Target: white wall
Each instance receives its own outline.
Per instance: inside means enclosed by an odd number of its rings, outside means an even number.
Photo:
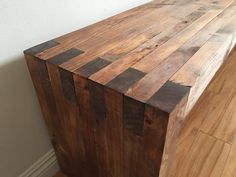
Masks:
[[[143,3],[149,0],[58,0],[0,0],[0,177],[16,177],[28,168],[43,155],[51,149],[51,147],[33,87],[29,75],[23,56],[22,51],[37,44],[43,42],[85,26]]]

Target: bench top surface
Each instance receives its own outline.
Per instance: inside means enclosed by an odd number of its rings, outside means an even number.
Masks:
[[[33,56],[46,61],[48,64],[52,64],[78,75],[115,90],[138,101],[158,106],[160,100],[169,103],[173,98],[176,102],[184,96],[193,87],[197,87],[196,84],[204,84],[204,80],[219,63],[219,61],[227,56],[235,44],[236,18],[236,5],[235,0],[182,0],[178,1],[170,0],[159,0],[145,4],[76,31],[26,50],[24,54]],[[171,111],[172,106],[167,106],[165,111]],[[197,82],[201,76],[203,82]]]

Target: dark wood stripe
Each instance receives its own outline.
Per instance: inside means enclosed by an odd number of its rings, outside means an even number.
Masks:
[[[74,85],[73,77],[72,73],[68,71],[61,68],[59,68],[59,70],[61,82],[62,87],[65,97],[69,100],[74,103],[78,103],[76,101],[76,97]]]
[[[143,141],[144,147],[144,154],[146,161],[146,167],[149,174],[145,176],[158,176],[161,165],[162,156],[163,154],[166,137],[168,122],[169,114],[165,112],[161,111],[157,108],[155,108],[149,105],[146,105],[145,109],[144,138],[144,143]],[[156,175],[151,175],[151,174],[155,174]]]
[[[88,177],[90,176],[97,177],[99,176],[98,169],[98,164],[96,152],[96,147],[94,133],[95,126],[94,119],[90,103],[90,96],[88,88],[88,80],[85,78],[78,75],[73,75],[74,79],[76,92],[78,103],[80,115],[78,119],[79,119],[79,126],[80,126],[85,146],[85,150],[87,159],[87,166],[85,167],[88,171],[88,175],[83,175]]]
[[[173,112],[172,111],[176,106],[182,99],[190,90],[190,87],[181,85],[173,82],[171,81],[167,81],[152,97],[148,100],[147,104],[151,105],[158,108],[163,111],[165,111],[169,113]]]
[[[230,34],[234,33],[236,29],[235,30],[235,26],[234,26],[230,24],[231,25],[227,25],[221,28],[217,31],[217,33],[221,33]]]
[[[90,62],[76,70],[75,72],[85,77],[88,77],[93,74],[110,64],[112,62],[103,59],[101,58],[96,58],[96,59]]]
[[[105,85],[107,86],[122,93],[125,93],[131,85],[132,85],[146,75],[142,72],[132,68],[130,68],[128,69],[119,75],[108,83]]]
[[[51,40],[52,41],[48,41],[33,47],[28,49],[23,52],[26,54],[34,55],[36,54],[44,51],[45,50],[53,47],[59,45],[59,43],[55,41]]]
[[[45,90],[46,91],[51,90],[51,86],[50,79],[48,74],[47,65],[46,67],[46,62],[42,60],[35,57],[34,58],[34,59],[37,63],[37,70],[34,71],[37,73],[35,73],[38,77],[40,82],[41,82],[42,85]]]
[[[71,49],[70,49],[53,57],[48,59],[47,62],[57,65],[60,65],[65,62],[75,57],[80,55],[80,54],[84,53],[83,51],[73,48]]]
[[[104,94],[104,90],[103,86],[90,80],[88,80],[88,86],[90,97],[90,103],[92,107],[92,109],[94,113],[94,117],[97,119],[105,119],[106,115],[105,100]]]
[[[144,113],[145,107],[144,103],[142,103],[131,98],[125,96],[124,99],[123,109],[124,111],[124,127],[129,130],[133,133],[137,135],[141,136],[143,135],[144,123]]]

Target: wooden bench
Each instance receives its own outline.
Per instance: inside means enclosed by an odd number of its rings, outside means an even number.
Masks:
[[[25,51],[25,56],[41,107],[57,157],[61,170],[70,177],[166,177],[174,157],[175,147],[183,121],[235,45],[236,41],[236,0],[182,0],[178,1],[170,0],[162,0],[148,3],[79,30],[36,46]]]

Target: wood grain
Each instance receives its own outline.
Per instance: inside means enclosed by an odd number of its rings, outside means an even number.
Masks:
[[[219,171],[223,172],[223,168],[229,154],[229,159],[234,159],[230,147],[234,140],[235,121],[233,108],[236,98],[231,90],[228,97],[218,93],[233,87],[233,82],[225,81],[224,85],[208,88],[213,91],[205,93],[226,111],[219,109],[212,115],[205,111],[201,111],[201,119],[192,121],[197,125],[182,134],[182,126],[190,123],[187,116],[219,69],[227,60],[236,43],[236,0],[206,0],[186,0],[164,0],[158,1],[154,0],[148,3],[114,16],[92,25],[38,45],[25,51],[25,55],[28,66],[42,110],[62,172],[71,177],[158,177],[165,177],[176,174],[169,171],[172,167],[176,170],[181,167],[183,173],[177,174],[181,176],[218,176]],[[181,163],[173,163],[175,156],[182,160],[181,155],[187,153],[193,154],[201,149],[203,144],[207,144],[206,150],[200,153],[199,160],[194,160],[198,155],[190,155],[184,168]],[[181,151],[176,153],[176,146],[182,143],[185,147]],[[224,170],[225,174],[234,173],[230,164],[228,172]],[[206,162],[209,168],[201,165],[207,155]],[[207,100],[209,105],[212,110],[216,105]],[[191,137],[195,140],[186,142],[181,140]],[[221,124],[211,124],[213,119]],[[230,70],[231,76],[236,74]],[[223,119],[223,115],[227,115],[227,119]],[[208,115],[212,119],[205,119]],[[193,146],[193,150],[186,150]],[[216,161],[216,166],[211,164]],[[227,101],[221,101],[224,97]],[[195,169],[189,169],[192,165]],[[225,74],[225,70],[220,72]]]
[[[203,94],[186,119],[186,120],[181,131],[176,150],[176,156],[173,163],[169,177],[177,177],[194,176],[203,177],[208,176],[231,177],[235,177],[236,173],[235,142],[236,129],[233,122],[236,120],[235,106],[231,106],[236,104],[235,96],[236,90],[235,91],[236,86],[234,81],[236,78],[235,72],[236,66],[236,54],[235,49],[230,55],[227,62],[224,64],[211,83],[205,90]]]
[[[226,63],[222,67],[214,78],[190,113],[185,120],[177,143],[176,154],[173,160],[173,164],[168,177],[187,177],[191,176],[198,177],[235,177],[236,173],[236,128],[234,123],[232,122],[236,120],[235,103],[236,85],[235,83],[236,79],[236,59],[236,49],[230,55]],[[159,163],[161,159],[155,158],[157,153],[162,153],[163,149],[160,143],[158,147],[153,139],[159,139],[159,142],[164,139],[160,137],[166,133],[159,130],[164,130],[161,126],[167,126],[167,122],[166,115],[150,106],[146,106],[145,110],[146,114],[144,123],[145,125],[144,134],[148,134],[144,140],[144,154],[141,155],[143,161],[149,161],[148,166],[141,164],[144,169],[141,173],[148,171],[155,174]],[[219,129],[216,131],[208,131],[211,130],[216,130],[211,128],[225,127],[226,126],[230,128]],[[122,99],[116,103],[121,106]],[[62,174],[57,174],[56,177],[61,177]],[[120,114],[121,110],[114,111]],[[166,123],[160,120],[165,119]],[[128,152],[135,154],[135,152],[130,151]],[[110,88],[108,92],[113,92]],[[119,93],[114,99],[119,97]],[[160,117],[157,119],[154,117]],[[147,172],[145,175],[148,176]],[[220,132],[223,134],[218,134]]]

